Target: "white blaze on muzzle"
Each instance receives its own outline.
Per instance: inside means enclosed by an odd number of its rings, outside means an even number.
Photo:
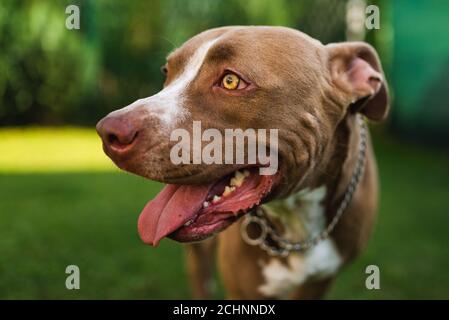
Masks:
[[[184,104],[185,98],[185,92],[189,84],[196,78],[209,50],[219,38],[216,38],[201,45],[190,58],[186,64],[184,69],[181,74],[162,90],[156,94],[152,96],[138,100],[126,107],[115,112],[127,112],[139,107],[143,107],[151,116],[159,119],[163,128],[168,129],[172,129],[177,123],[188,115],[188,111]]]

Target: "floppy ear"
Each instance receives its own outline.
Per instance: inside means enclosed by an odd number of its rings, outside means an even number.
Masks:
[[[374,48],[369,44],[362,42],[344,42],[340,43],[328,44],[326,47],[329,53],[329,66],[333,83],[347,94],[350,104],[349,111],[354,112],[361,112],[368,118],[375,121],[379,121],[384,120],[388,112],[389,106],[387,85],[381,65],[377,54]]]

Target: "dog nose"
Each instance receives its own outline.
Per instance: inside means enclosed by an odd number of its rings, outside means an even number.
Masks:
[[[136,125],[127,120],[123,118],[118,116],[114,116],[110,115],[105,117],[98,123],[96,127],[97,131],[101,138],[105,146],[110,150],[116,153],[124,153],[130,151],[133,147],[138,136],[139,131]]]

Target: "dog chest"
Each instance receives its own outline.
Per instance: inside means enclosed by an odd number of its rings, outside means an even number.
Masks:
[[[271,257],[265,262],[261,261],[260,264],[264,282],[258,288],[261,293],[268,297],[272,297],[285,298],[296,288],[308,280],[313,279],[323,279],[331,276],[337,272],[342,263],[342,259],[332,239],[328,238],[320,242],[315,246],[303,253],[290,253],[286,259],[282,260],[276,257]],[[269,215],[278,218],[281,222],[284,228],[283,236],[291,241],[300,241],[308,237],[319,234],[324,228],[326,223],[324,206],[321,204],[326,195],[326,187],[322,187],[312,190],[305,190],[282,201],[281,203],[277,202],[264,206],[264,208]]]

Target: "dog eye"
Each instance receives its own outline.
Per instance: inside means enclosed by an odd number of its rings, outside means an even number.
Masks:
[[[243,89],[247,87],[247,83],[240,78],[239,76],[234,73],[229,72],[223,76],[221,83],[222,87],[228,90],[238,90]]]
[[[168,69],[166,65],[163,65],[163,67],[162,65],[160,69],[161,71],[164,75],[167,75],[168,71]]]

